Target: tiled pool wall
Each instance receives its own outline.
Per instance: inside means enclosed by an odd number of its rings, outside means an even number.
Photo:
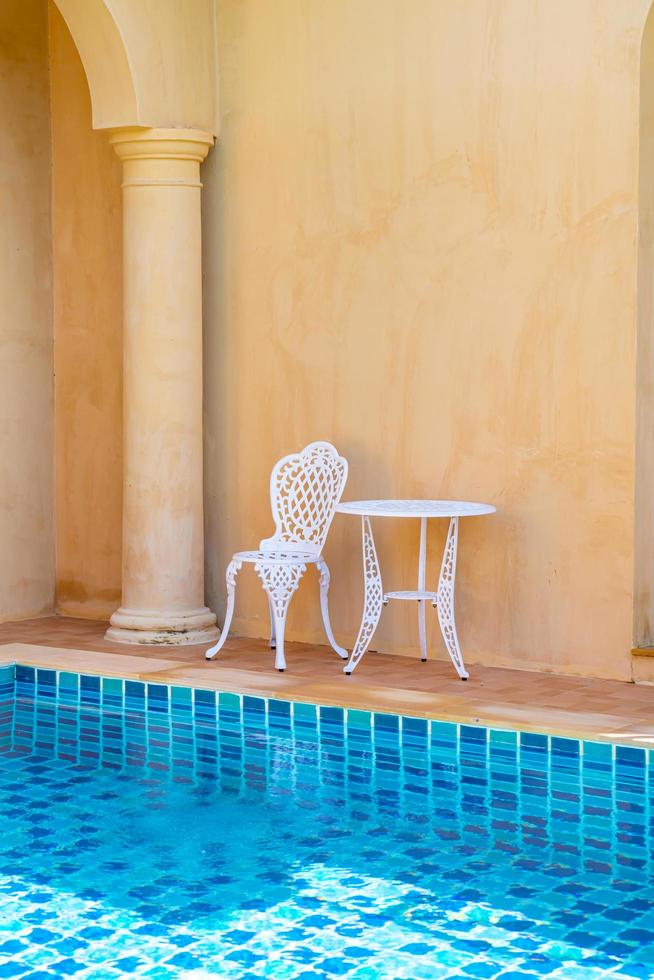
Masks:
[[[11,747],[13,728],[15,697],[15,681],[16,669],[14,665],[0,667],[0,751]]]
[[[334,752],[347,758],[349,779],[364,779],[371,765],[378,781],[387,773],[402,771],[416,794],[429,791],[424,776],[441,760],[444,771],[455,761],[463,767],[468,791],[474,795],[476,781],[482,796],[487,790],[483,773],[489,766],[496,775],[506,768],[506,783],[495,788],[510,793],[510,771],[521,772],[521,793],[537,798],[558,784],[583,783],[592,793],[594,784],[614,783],[617,792],[634,798],[654,792],[653,750],[627,746],[366,711],[76,673],[20,665],[0,667],[0,747],[18,751],[49,750],[70,761],[114,767],[141,766],[231,779],[235,782],[263,778],[289,736],[296,743],[318,743],[330,756],[329,779],[335,779]]]

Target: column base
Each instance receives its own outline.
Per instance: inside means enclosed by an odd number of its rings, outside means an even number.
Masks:
[[[106,639],[116,642],[131,644],[158,645],[172,645],[211,644],[219,637],[219,631],[216,625],[216,616],[206,607],[185,611],[144,611],[121,608],[111,616],[110,626],[105,635]]]

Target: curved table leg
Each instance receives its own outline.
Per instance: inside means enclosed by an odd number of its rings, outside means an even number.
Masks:
[[[454,610],[455,583],[458,535],[458,518],[453,517],[450,521],[440,573],[437,599],[435,603],[443,639],[453,664],[461,680],[467,680],[469,675],[465,668],[456,630]]]
[[[378,624],[383,604],[383,590],[379,564],[377,556],[369,517],[365,516],[362,519],[362,539],[365,595],[363,616],[356,642],[348,663],[343,669],[346,674],[352,673],[368,648]]]

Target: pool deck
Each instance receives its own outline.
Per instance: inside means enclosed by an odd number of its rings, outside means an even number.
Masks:
[[[327,647],[295,643],[286,644],[288,668],[283,674],[273,670],[273,656],[265,641],[240,638],[230,639],[214,662],[205,662],[202,647],[127,646],[104,640],[106,624],[60,617],[50,617],[0,625],[0,663],[15,662],[38,666],[163,683],[404,714],[654,748],[654,686],[649,686],[501,668],[470,666],[470,680],[461,683],[448,661],[434,660],[425,663],[406,657],[369,653],[351,677],[342,674],[343,662]]]

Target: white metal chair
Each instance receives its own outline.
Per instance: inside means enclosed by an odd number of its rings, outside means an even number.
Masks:
[[[323,623],[329,642],[341,659],[348,659],[348,652],[336,643],[330,623],[328,608],[329,570],[321,552],[347,479],[348,463],[330,443],[314,441],[299,453],[289,455],[279,460],[273,469],[270,480],[270,499],[275,528],[274,536],[261,540],[258,551],[244,551],[235,553],[227,568],[227,608],[220,640],[205,653],[206,659],[212,659],[220,650],[226,641],[234,612],[236,577],[244,562],[253,564],[269,600],[271,623],[270,647],[276,649],[275,666],[279,671],[285,670],[284,641],[285,624],[288,607],[308,564],[315,564],[320,576],[320,597]]]

